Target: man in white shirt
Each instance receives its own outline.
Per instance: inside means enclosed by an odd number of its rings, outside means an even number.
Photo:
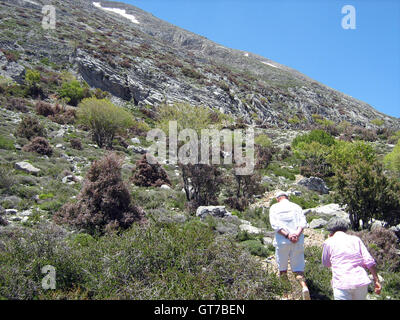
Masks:
[[[276,249],[276,259],[281,277],[287,278],[288,263],[290,259],[291,270],[296,274],[296,278],[300,283],[302,287],[303,300],[310,300],[309,291],[304,278],[304,269],[305,265],[304,256],[304,236],[303,231],[307,226],[307,222],[301,207],[294,203],[290,202],[288,193],[279,190],[276,195],[277,203],[271,206],[269,213],[269,217],[271,226],[275,231],[275,237],[273,243]]]

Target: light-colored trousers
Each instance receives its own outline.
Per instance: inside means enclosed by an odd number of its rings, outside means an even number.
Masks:
[[[368,291],[368,285],[366,285],[353,289],[343,289],[333,288],[334,300],[366,300],[366,298]]]

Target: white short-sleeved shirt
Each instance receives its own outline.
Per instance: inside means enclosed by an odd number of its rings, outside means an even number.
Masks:
[[[274,246],[281,244],[290,243],[290,240],[286,238],[282,235],[277,232],[282,229],[289,233],[295,233],[299,227],[306,228],[307,226],[307,222],[302,209],[299,205],[291,202],[287,199],[284,199],[279,202],[271,206],[269,213],[269,217],[271,226],[275,231]],[[305,242],[303,233],[299,238],[299,243]]]

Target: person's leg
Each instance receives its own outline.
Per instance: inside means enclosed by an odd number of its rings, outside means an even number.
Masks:
[[[353,300],[366,300],[366,297],[368,293],[368,285],[366,285],[357,288],[353,290],[352,299]]]
[[[343,289],[333,288],[334,301],[335,300],[352,300],[352,290],[348,289]]]
[[[296,275],[296,279],[300,284],[302,288],[302,292],[303,300],[310,300],[310,296],[309,292],[304,275],[305,262],[304,257],[304,243],[297,243],[292,246],[292,250],[290,254],[290,261],[292,270]]]
[[[275,254],[276,260],[280,274],[280,275],[283,274],[287,273],[290,248],[289,248],[288,244],[281,244],[276,247]]]
[[[286,244],[281,244],[276,247],[275,256],[279,271],[279,276],[284,286],[285,290],[290,291],[290,282],[288,278],[287,274],[289,255],[289,246]]]

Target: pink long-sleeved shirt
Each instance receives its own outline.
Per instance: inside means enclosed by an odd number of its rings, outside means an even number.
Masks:
[[[332,287],[339,289],[352,289],[369,284],[371,282],[365,269],[374,266],[376,263],[359,237],[348,235],[346,233],[338,231],[323,243],[322,264],[327,267],[331,267],[332,273]]]

